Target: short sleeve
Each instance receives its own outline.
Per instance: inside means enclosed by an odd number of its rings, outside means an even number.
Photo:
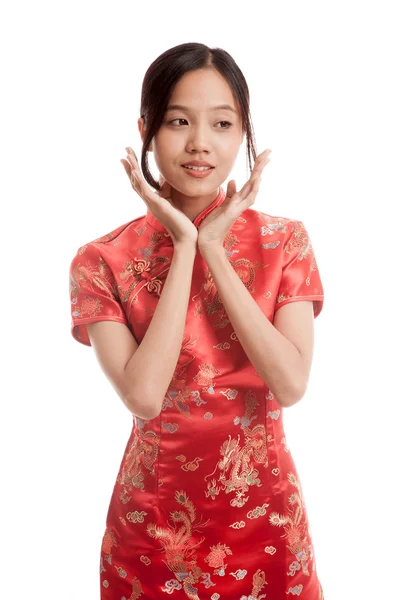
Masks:
[[[86,324],[106,320],[117,321],[128,325],[126,315],[120,302],[114,277],[110,268],[94,246],[90,243],[80,248],[71,262],[69,276],[69,288],[71,304],[71,332],[74,339],[83,344],[91,346],[90,339],[87,331]]]
[[[313,301],[314,319],[318,316],[322,309],[324,298],[324,292],[314,252],[310,238],[304,224],[300,221],[294,221],[292,230],[283,248],[283,257],[281,278],[278,295],[276,302],[275,311],[285,304],[295,301],[309,300]]]

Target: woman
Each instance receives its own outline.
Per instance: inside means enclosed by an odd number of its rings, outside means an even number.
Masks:
[[[135,153],[128,147],[126,159],[121,160],[134,189],[147,205],[146,214],[81,247],[71,263],[72,336],[81,343],[93,346],[102,369],[133,416],[133,428],[123,456],[108,511],[101,550],[100,573],[102,600],[180,598],[222,600],[274,600],[292,595],[308,600],[323,600],[323,591],[317,576],[309,525],[300,482],[283,430],[282,409],[299,401],[305,393],[311,368],[313,345],[313,319],[320,313],[325,296],[310,240],[302,221],[273,216],[252,209],[270,150],[257,156],[250,178],[239,192],[230,180],[225,193],[221,185],[228,177],[246,134],[248,159],[256,156],[250,117],[248,88],[241,70],[227,52],[191,42],[170,49],[157,58],[145,74],[138,125],[143,144],[140,169]],[[161,176],[157,183],[148,169],[147,152],[152,151]]]

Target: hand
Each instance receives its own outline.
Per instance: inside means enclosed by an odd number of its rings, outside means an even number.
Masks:
[[[222,246],[225,238],[230,229],[242,212],[247,209],[254,203],[260,184],[262,171],[270,159],[269,156],[271,150],[266,150],[257,157],[249,179],[244,185],[240,191],[236,193],[236,184],[234,180],[229,181],[225,200],[221,205],[213,210],[204,220],[199,227],[198,242],[199,251],[205,250],[211,247]]]
[[[120,159],[123,165],[133,188],[144,201],[146,205],[152,213],[168,231],[170,235],[174,245],[186,243],[192,245],[196,248],[198,233],[197,227],[192,222],[185,214],[174,206],[171,196],[171,186],[160,174],[159,181],[161,188],[160,192],[152,191],[144,179],[140,169],[136,155],[132,149],[126,147],[127,155],[127,159]]]

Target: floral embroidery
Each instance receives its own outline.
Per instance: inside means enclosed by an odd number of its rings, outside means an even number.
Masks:
[[[81,286],[86,287],[94,291],[98,290],[113,300],[117,298],[117,294],[110,270],[102,257],[98,255],[98,260],[97,265],[93,265],[88,259],[82,266],[79,262],[73,269],[70,275],[69,284],[69,290],[71,299],[71,303],[73,307],[72,316],[79,318],[89,317],[92,318],[98,316],[103,308],[103,304],[99,297],[95,297],[84,294],[81,294]]]
[[[193,378],[198,384],[203,386],[202,391],[210,394],[214,394],[214,389],[215,383],[212,381],[215,376],[220,374],[220,371],[212,365],[208,364],[202,364],[198,367],[200,373],[193,377]]]
[[[224,562],[227,555],[232,555],[232,552],[230,548],[224,544],[218,543],[217,546],[212,546],[211,551],[205,559],[205,560],[210,566],[214,568],[214,574],[222,576],[225,575],[225,571],[228,566]]]
[[[116,537],[114,531],[107,527],[103,536],[101,551],[105,554],[105,558],[111,565],[111,556],[113,547],[117,547]]]
[[[169,262],[169,258],[158,257],[152,261],[135,257],[134,261],[130,260],[125,263],[123,270],[118,273],[119,279],[124,283],[117,286],[120,293],[122,302],[127,302],[133,291],[135,291],[138,285],[144,282],[144,285],[150,293],[155,293],[160,296],[162,281],[156,278],[155,273],[158,272],[160,263],[164,265]],[[127,286],[127,289],[125,284],[131,280],[133,281]]]

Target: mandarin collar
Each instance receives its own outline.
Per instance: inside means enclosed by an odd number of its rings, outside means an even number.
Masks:
[[[204,219],[216,208],[221,205],[224,201],[226,196],[225,191],[221,185],[217,196],[212,203],[200,212],[193,221],[194,225],[198,228]],[[153,214],[148,208],[146,215],[146,219],[149,224],[154,228],[158,230],[163,232],[167,232],[167,230],[161,223]]]

